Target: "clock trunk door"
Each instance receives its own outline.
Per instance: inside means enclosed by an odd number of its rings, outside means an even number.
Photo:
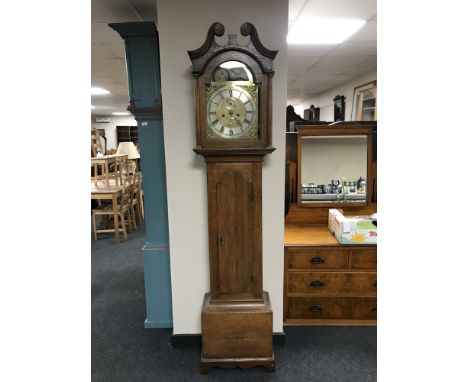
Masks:
[[[211,277],[211,285],[212,299],[256,299],[262,297],[261,278],[256,270],[261,269],[261,227],[259,230],[260,207],[261,199],[254,196],[258,194],[257,189],[261,183],[261,173],[258,168],[258,163],[231,164],[220,163],[208,165],[208,179],[210,204],[209,219],[210,231],[215,234],[210,235]]]

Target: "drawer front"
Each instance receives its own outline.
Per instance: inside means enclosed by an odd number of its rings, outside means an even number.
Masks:
[[[377,302],[376,298],[337,298],[315,297],[290,297],[288,303],[288,311],[287,318],[294,319],[343,319],[366,320],[377,320]]]
[[[367,296],[372,297],[376,296],[377,284],[377,276],[375,272],[359,272],[351,273],[345,272],[341,273],[333,272],[290,272],[288,276],[288,292],[293,293],[305,293],[312,296]]]
[[[377,269],[377,248],[373,248],[371,249],[351,250],[350,253],[351,267],[357,269]]]
[[[332,268],[342,269],[348,267],[348,250],[328,249],[300,248],[288,248],[289,258],[289,263],[288,265],[289,269],[318,269],[325,268],[334,269]]]

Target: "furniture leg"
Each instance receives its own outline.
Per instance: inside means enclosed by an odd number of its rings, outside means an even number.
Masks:
[[[104,169],[105,173],[105,182],[106,186],[109,186],[110,182],[109,184],[109,167],[107,161],[104,166],[105,170]]]
[[[120,216],[123,232],[124,238],[127,239],[126,223],[125,220],[125,213],[121,213]]]
[[[124,222],[128,221],[129,232],[133,232],[133,223],[131,211],[131,207],[129,206],[125,215],[128,215],[127,220],[124,219]]]
[[[127,235],[125,217],[125,213],[123,201],[123,196],[121,199],[120,213],[120,217],[123,231],[124,237],[126,239],[127,239]]]
[[[117,196],[115,193],[112,197],[113,214],[114,220],[114,232],[116,244],[120,242],[119,233],[119,229],[117,205]],[[124,229],[125,237],[126,237],[125,227],[124,225]]]
[[[130,206],[129,211],[130,219],[132,227],[132,229],[136,230],[136,225],[135,214],[133,206]]]
[[[94,169],[94,182],[97,187],[98,175],[98,168],[97,164],[95,164],[93,165]]]
[[[140,205],[138,200],[137,203],[135,207],[136,207],[136,212],[135,214],[137,218],[136,220],[138,220],[138,223],[142,223],[142,219],[140,211]],[[139,195],[137,195],[137,198],[139,198]]]
[[[142,192],[141,185],[139,185],[139,192],[138,190],[139,195],[138,199],[139,205],[140,215],[142,219],[143,222],[144,220],[144,210],[143,197]]]
[[[96,223],[96,216],[93,212],[92,216],[93,228],[94,238],[97,242],[97,238]]]
[[[133,205],[133,201],[130,205],[130,210],[132,221],[133,226],[136,231],[137,228],[136,219],[136,215],[134,206]]]

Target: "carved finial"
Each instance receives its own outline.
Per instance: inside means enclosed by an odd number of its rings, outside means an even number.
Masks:
[[[273,75],[273,59],[276,57],[277,51],[270,50],[263,46],[258,37],[257,29],[251,23],[247,22],[243,23],[241,27],[241,32],[243,36],[250,35],[250,40],[245,46],[238,43],[236,34],[229,34],[227,44],[222,46],[217,44],[215,40],[215,36],[223,36],[225,30],[223,24],[215,21],[209,28],[205,41],[201,47],[187,52],[192,62],[192,75],[195,79],[204,72],[206,66],[211,59],[217,55],[230,50],[234,50],[248,55],[255,59],[260,66],[263,72],[271,76]]]
[[[246,22],[241,25],[241,29],[240,30],[242,35],[245,36],[250,35],[250,37],[251,41],[257,50],[266,57],[273,59],[275,58],[278,51],[276,51],[270,50],[263,46],[259,39],[257,31],[255,27],[252,23],[248,22]]]
[[[231,45],[236,45],[237,43],[237,34],[228,34],[228,43],[226,44]]]
[[[211,25],[209,29],[204,43],[201,47],[197,49],[192,51],[188,51],[189,56],[192,60],[201,56],[205,54],[209,50],[212,45],[217,45],[215,39],[215,35],[219,37],[224,35],[225,30],[223,24],[216,22]]]
[[[215,35],[219,37],[224,35],[225,30],[223,24],[220,23],[220,22],[216,22],[211,25],[210,29],[212,29]],[[209,35],[209,32],[208,33]]]

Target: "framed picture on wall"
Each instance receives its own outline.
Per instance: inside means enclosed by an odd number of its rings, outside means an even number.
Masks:
[[[356,121],[373,121],[377,120],[377,81],[372,81],[365,84],[355,87],[353,95],[353,99],[351,120]]]

